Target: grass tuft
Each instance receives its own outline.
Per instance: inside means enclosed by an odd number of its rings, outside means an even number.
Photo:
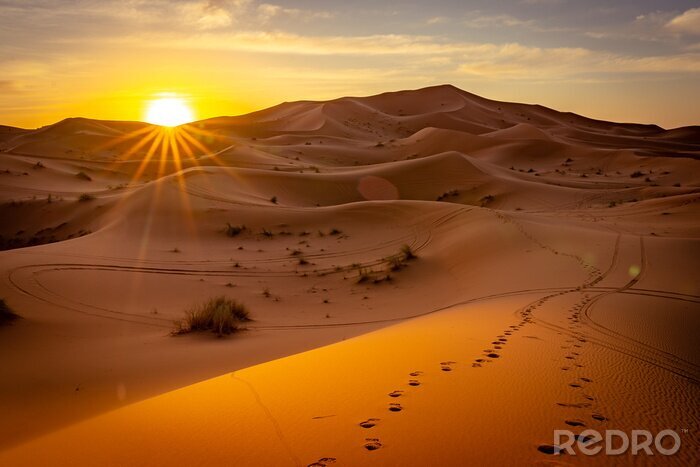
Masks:
[[[95,196],[91,194],[87,193],[84,193],[79,196],[78,201],[83,202],[91,201],[95,199]]]
[[[247,229],[245,225],[233,225],[227,222],[225,230],[226,235],[230,237],[234,237],[237,236]]]
[[[18,317],[10,307],[5,303],[4,299],[0,299],[0,325],[11,322],[18,318]]]
[[[193,332],[210,331],[214,333],[219,337],[233,333],[241,329],[240,324],[244,322],[250,321],[249,313],[245,305],[222,295],[211,299],[204,303],[187,310],[185,318],[175,322],[175,329],[172,334],[177,335]]]

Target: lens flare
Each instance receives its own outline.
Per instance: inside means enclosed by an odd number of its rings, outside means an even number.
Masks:
[[[188,123],[194,120],[193,113],[191,109],[188,105],[185,99],[173,96],[166,96],[148,101],[144,118],[146,122],[161,126],[172,127]]]

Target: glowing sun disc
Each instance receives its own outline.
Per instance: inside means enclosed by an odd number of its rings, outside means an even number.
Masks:
[[[152,124],[163,126],[172,127],[193,121],[193,115],[192,111],[184,99],[176,97],[164,97],[149,101],[145,114],[145,121]]]

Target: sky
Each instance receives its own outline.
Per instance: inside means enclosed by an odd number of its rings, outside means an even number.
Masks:
[[[666,128],[700,124],[700,2],[680,0],[500,0],[433,0],[429,1],[309,0],[267,2],[247,0],[0,0],[0,124],[34,128],[74,116],[105,119],[142,120],[146,101],[164,93],[179,95],[189,102],[197,119],[250,112],[286,101],[330,99],[348,95],[359,96],[447,83],[491,99],[535,103],[600,119],[658,124]]]

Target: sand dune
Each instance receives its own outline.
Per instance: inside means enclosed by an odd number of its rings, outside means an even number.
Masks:
[[[244,116],[213,118],[168,131],[144,123],[69,119],[34,131],[0,126],[0,297],[22,318],[0,328],[0,354],[8,356],[0,368],[0,465],[515,465],[533,463],[606,464],[610,458],[548,454],[554,429],[680,430],[682,449],[663,463],[688,466],[700,462],[697,335],[700,330],[700,282],[696,273],[700,249],[700,126],[665,130],[657,126],[598,121],[533,105],[491,101],[448,85],[372,96],[286,103]],[[220,340],[210,335],[169,336],[186,308],[218,294],[245,302],[253,319],[244,331]],[[392,264],[407,244],[418,258]],[[226,225],[246,227],[234,236],[226,235]],[[628,454],[617,458],[620,463],[641,462]]]

